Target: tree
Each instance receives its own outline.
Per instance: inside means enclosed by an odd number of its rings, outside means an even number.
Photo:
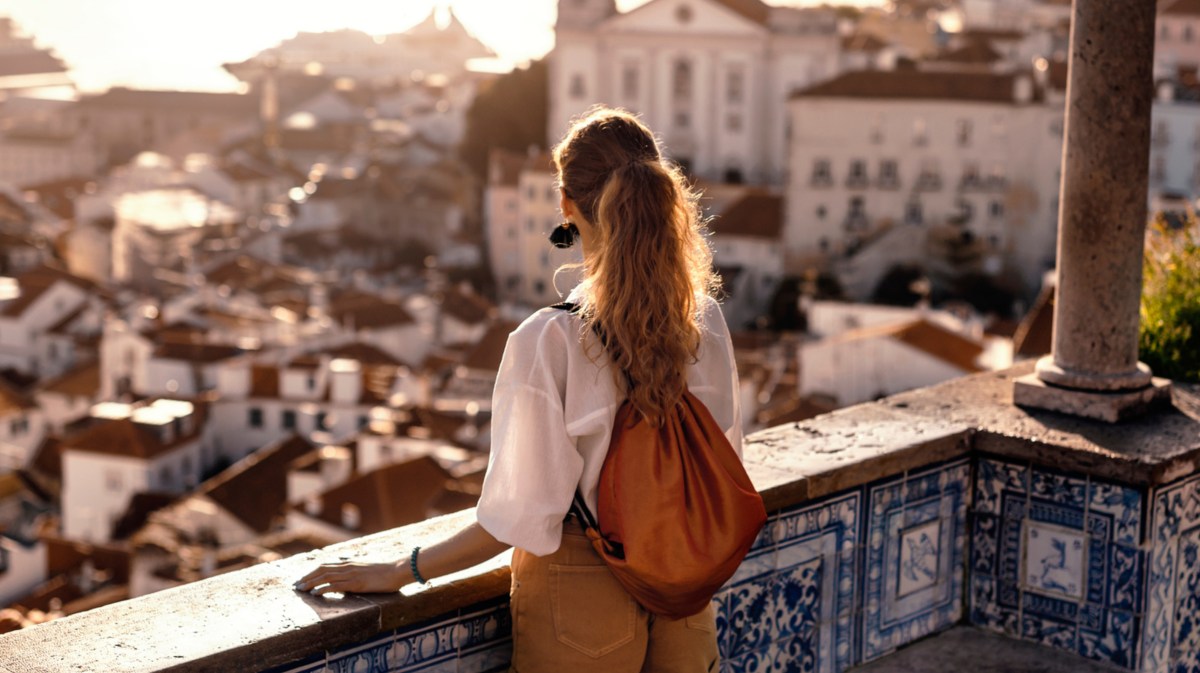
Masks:
[[[496,147],[523,153],[532,145],[545,147],[548,112],[548,90],[547,68],[544,60],[533,61],[527,68],[520,68],[500,77],[479,92],[467,113],[467,128],[460,150],[460,157],[482,182],[486,181],[489,152]]]

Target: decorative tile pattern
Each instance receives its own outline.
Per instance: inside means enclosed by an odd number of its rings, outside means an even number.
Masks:
[[[1137,546],[1141,538],[1141,493],[1135,489],[1067,474],[1048,468],[1022,466],[980,457],[977,464],[969,570],[971,575],[970,621],[986,628],[1130,668],[1136,666],[1138,649],[1138,610],[1141,603],[1143,554]]]
[[[965,458],[957,461],[886,481],[868,488],[866,499],[868,510],[865,539],[862,624],[862,661],[872,660],[916,639],[950,626],[960,618],[963,592],[963,562],[965,546],[967,493],[970,485],[970,464]]]
[[[301,665],[275,669],[272,673],[495,673],[508,670],[511,654],[511,621],[508,602],[506,598],[480,607],[464,614],[439,618],[427,623],[380,635],[364,643],[309,659]]]
[[[722,671],[745,673],[760,671],[811,671],[815,673],[839,673],[851,665],[860,497],[856,491],[773,516],[767,525],[773,545],[756,545],[737,574],[715,598],[718,606],[718,639],[722,655]]]
[[[1156,490],[1153,494],[1150,530],[1153,536],[1148,554],[1145,621],[1142,630],[1142,671],[1149,673],[1200,673],[1200,474]]]

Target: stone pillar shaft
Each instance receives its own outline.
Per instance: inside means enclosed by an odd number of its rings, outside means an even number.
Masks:
[[[1058,277],[1052,357],[1039,365],[1038,374],[1047,383],[1086,390],[1130,390],[1150,384],[1150,370],[1138,364],[1138,336],[1153,91],[1152,71],[1155,33],[1155,3],[1145,0],[1075,0],[1073,10],[1057,255]]]
[[[1058,269],[1052,354],[1037,362],[1036,373],[1016,379],[1013,390],[1014,404],[1114,422],[1137,416],[1170,399],[1170,382],[1152,377],[1149,368],[1137,361],[1150,139],[1156,4],[1153,0],[1073,0],[1065,142],[1063,155],[1057,260]]]

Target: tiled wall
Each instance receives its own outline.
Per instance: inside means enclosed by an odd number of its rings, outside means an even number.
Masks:
[[[971,511],[970,621],[1013,637],[1023,638],[1129,668],[1137,664],[1137,624],[1141,617],[1143,571],[1141,494],[1137,489],[1060,473],[1048,468],[981,458],[977,459],[975,499]]]
[[[772,514],[742,567],[716,597],[722,673],[839,673],[966,619],[979,626],[1146,673],[1200,673],[1200,474],[1147,494],[1122,485],[990,457],[975,457],[927,467]],[[375,639],[274,673],[490,672],[506,670],[512,642],[507,600],[500,600]]]
[[[1142,643],[1141,670],[1150,673],[1200,673],[1200,474],[1155,490],[1151,498],[1150,530],[1146,587],[1147,598]]]
[[[275,669],[271,673],[497,673],[508,670],[511,653],[511,622],[507,598],[475,606],[429,622],[378,635],[368,641],[294,665]]]

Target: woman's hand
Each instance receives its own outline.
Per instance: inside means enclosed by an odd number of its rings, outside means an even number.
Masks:
[[[308,591],[316,595],[322,595],[333,592],[378,593],[394,592],[410,582],[414,581],[407,563],[374,563],[341,562],[322,564],[295,583],[294,588],[301,591]]]

